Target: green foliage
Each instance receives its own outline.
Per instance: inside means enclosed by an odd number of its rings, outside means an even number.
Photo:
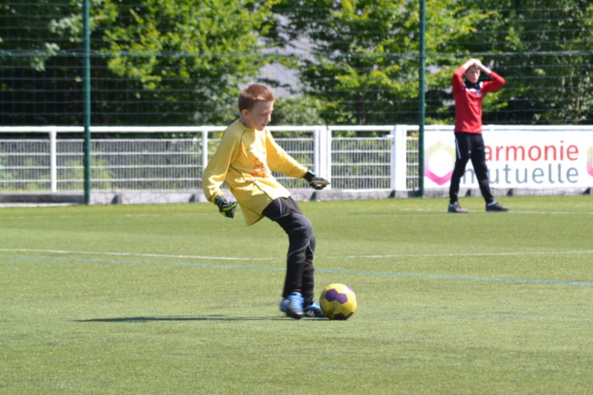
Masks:
[[[91,0],[92,124],[97,125],[151,125],[226,124],[236,117],[235,103],[240,87],[255,80],[294,91],[295,96],[283,103],[289,110],[276,115],[283,123],[370,124],[418,123],[419,2],[415,0],[161,0]],[[428,123],[451,123],[453,116],[449,82],[454,68],[470,57],[478,57],[509,81],[500,94],[490,96],[485,103],[484,121],[494,123],[593,123],[593,7],[588,0],[526,0],[426,0],[426,115]],[[0,122],[7,125],[53,124],[66,125],[82,123],[82,0],[38,0],[32,3],[14,0],[0,4]],[[263,67],[281,63],[289,72],[298,71],[298,89],[282,79],[266,76]]]
[[[593,70],[590,66],[593,61],[593,5],[587,0],[563,0],[551,2],[544,0],[532,0],[527,2],[486,0],[488,1],[463,1],[472,8],[499,9],[483,22],[478,35],[467,47],[471,52],[488,53],[489,61],[506,75],[508,83],[501,95],[501,100],[509,103],[503,114],[507,122],[516,123],[570,124],[587,123],[593,121],[593,88],[591,83]]]
[[[312,57],[303,58],[299,70],[307,85],[307,95],[321,99],[325,106],[322,115],[326,123],[378,124],[415,122],[418,92],[418,33],[419,27],[418,2],[402,0],[396,1],[381,0],[319,1],[314,2],[285,0],[276,8],[277,12],[289,18],[290,22],[286,28],[285,46],[302,37],[311,42]],[[449,65],[453,64],[451,54],[438,54],[451,49],[451,43],[472,34],[475,24],[489,15],[479,12],[469,13],[457,6],[457,1],[427,1],[427,18],[430,22],[427,31],[427,52],[431,54],[427,66],[435,71],[429,75],[428,89],[443,89],[450,85]],[[394,118],[394,114],[409,113],[405,118]]]
[[[14,191],[14,184],[10,182],[14,179],[14,175],[10,169],[7,169],[8,157],[3,155],[4,156],[0,156],[0,191]]]
[[[265,34],[271,14],[270,9],[275,1],[253,2],[239,2],[228,0],[210,0],[198,2],[191,0],[144,0],[141,5],[134,5],[116,0],[104,0],[101,10],[95,15],[105,45],[101,50],[108,58],[108,68],[118,76],[137,81],[141,88],[137,93],[139,100],[148,98],[155,103],[152,110],[160,115],[160,122],[164,124],[173,122],[178,113],[188,114],[185,123],[216,123],[228,118],[228,112],[235,110],[229,104],[234,102],[238,94],[238,86],[257,74],[258,70],[270,60],[261,54],[261,45],[257,42],[261,34]]]
[[[319,99],[311,97],[299,97],[295,98],[280,98],[276,101],[271,125],[319,125],[324,123],[320,115],[322,104]]]
[[[64,182],[60,182],[59,189],[65,191],[79,191],[83,189],[84,169],[80,162],[81,161],[66,161],[63,166],[62,174],[60,175],[60,179]],[[93,158],[91,165],[91,173],[92,187],[101,190],[110,190],[113,188],[112,181],[113,176],[108,168],[109,163],[105,160],[97,159]]]
[[[39,0],[33,8],[30,3],[4,2],[0,6],[0,15],[2,15],[2,28],[6,33],[0,36],[0,59],[5,66],[16,67],[28,67],[38,71],[44,70],[46,61],[57,53],[60,48],[55,41],[59,38],[55,31],[50,28],[54,20],[42,27],[30,24],[32,17],[41,20],[49,13],[55,12],[59,14],[64,13],[68,6],[59,0]]]
[[[269,28],[272,6],[277,0],[236,2],[231,0],[143,0],[133,3],[120,0],[92,0],[92,81],[94,124],[201,124],[225,122],[232,118],[240,85],[254,78],[262,66],[271,62],[274,57],[262,54],[263,44],[258,40]],[[20,80],[51,79],[52,86],[35,97],[35,101],[44,102],[51,97],[65,103],[64,107],[56,107],[57,121],[49,119],[49,123],[79,123],[80,111],[71,117],[59,113],[74,112],[75,104],[82,99],[71,100],[70,96],[81,92],[81,69],[70,65],[70,53],[79,51],[82,39],[82,1],[74,0],[69,2],[44,0],[37,8],[24,5],[0,5],[3,11],[14,15],[1,19],[12,24],[9,40],[0,36],[0,49],[5,49],[3,59],[10,54],[11,63],[5,62],[4,67],[15,67],[5,74],[4,89],[12,92],[12,100],[29,100],[15,84]],[[46,26],[32,26],[32,13],[40,13],[39,19],[45,21]],[[16,68],[26,62],[30,70]],[[33,51],[35,56],[19,56]],[[22,119],[25,124],[36,123]],[[42,14],[51,16],[42,19]]]

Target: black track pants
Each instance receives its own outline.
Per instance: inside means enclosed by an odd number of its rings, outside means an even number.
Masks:
[[[453,173],[451,178],[449,194],[451,204],[457,202],[460,186],[460,181],[464,174],[467,163],[471,159],[481,193],[488,204],[494,200],[490,187],[488,176],[488,169],[486,163],[485,150],[485,146],[482,134],[460,132],[455,134],[456,156],[456,160]]]
[[[304,216],[294,199],[290,198],[278,198],[268,205],[262,214],[266,217],[280,225],[289,237],[289,246],[287,256],[287,267],[285,283],[282,297],[285,297],[294,292],[300,292],[305,300],[305,306],[310,305],[314,298],[314,273],[313,260],[315,248],[315,237],[313,233],[311,222]]]

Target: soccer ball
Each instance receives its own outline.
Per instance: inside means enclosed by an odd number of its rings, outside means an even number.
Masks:
[[[321,293],[319,304],[325,316],[331,320],[346,320],[353,315],[357,307],[357,303],[356,296],[353,290],[344,284],[335,283],[327,286]]]

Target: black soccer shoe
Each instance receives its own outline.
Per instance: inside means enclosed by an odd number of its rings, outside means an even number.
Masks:
[[[460,206],[458,202],[456,202],[454,203],[449,205],[448,208],[448,213],[468,213],[470,212],[466,209]]]
[[[325,318],[325,315],[317,302],[313,301],[314,302],[310,305],[304,308],[304,315],[307,317],[321,318]]]
[[[495,201],[488,204],[486,204],[486,212],[507,212],[511,210],[507,207],[501,205],[497,202]]]

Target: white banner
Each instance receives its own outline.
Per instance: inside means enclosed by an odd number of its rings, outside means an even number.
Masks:
[[[483,135],[486,147],[486,157],[491,188],[497,188],[547,189],[556,188],[588,188],[593,186],[593,127],[591,131],[485,131]],[[425,189],[448,189],[455,160],[454,132],[432,131],[425,131]],[[461,181],[461,188],[479,188],[470,160],[466,168],[466,172]]]

